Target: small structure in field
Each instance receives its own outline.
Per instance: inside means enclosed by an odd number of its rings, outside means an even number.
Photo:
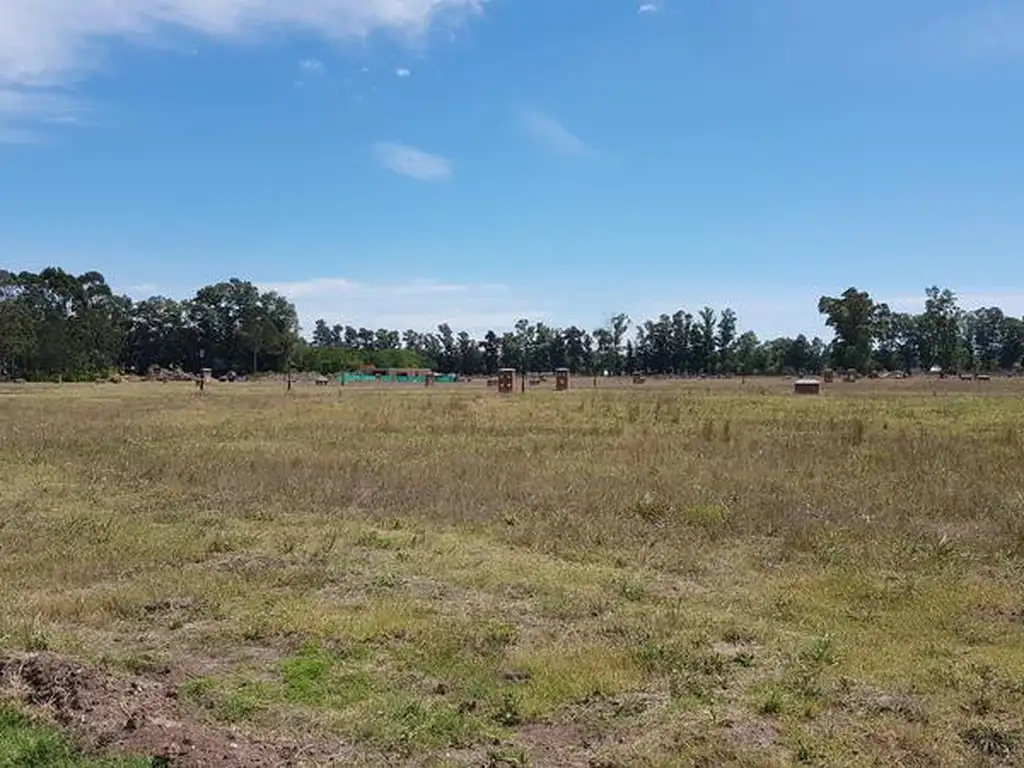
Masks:
[[[834,379],[835,373],[833,369],[829,368],[823,372],[824,383],[829,384],[833,383]]]
[[[381,368],[373,366],[363,366],[357,371],[351,371],[343,373],[341,378],[342,384],[355,383],[419,384],[430,386],[443,383],[456,383],[458,379],[457,373],[438,373],[430,369],[408,368]],[[428,385],[426,380],[432,376],[432,382]]]
[[[432,387],[435,383],[436,379],[436,375],[433,371],[429,371],[424,374],[424,381],[425,387]]]
[[[844,371],[844,383],[855,383],[858,379],[858,374],[856,369],[851,368]]]
[[[991,380],[991,376],[987,374],[979,374],[974,378],[981,382],[987,382]]]
[[[568,368],[559,368],[555,370],[556,387],[555,385],[556,391],[567,391],[570,387],[570,372]]]
[[[821,390],[821,384],[817,379],[809,378],[800,378],[794,384],[794,392],[798,395],[819,395]]]
[[[514,389],[515,369],[511,368],[503,368],[498,371],[498,390],[500,394],[511,394]]]
[[[632,382],[637,385],[644,384],[646,380],[644,375],[639,373],[634,373],[632,377]]]
[[[330,383],[330,379],[326,376],[322,375],[315,378],[315,385],[318,387],[327,387]]]

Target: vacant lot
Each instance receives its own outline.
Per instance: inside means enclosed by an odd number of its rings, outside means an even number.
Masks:
[[[785,382],[746,381],[593,388],[589,380],[570,393],[532,391],[504,399],[481,385],[376,388],[251,385],[214,385],[201,397],[190,385],[128,384],[0,389],[0,605],[0,765],[120,758],[164,756],[162,764],[603,766],[724,765],[1013,765],[1024,760],[1024,382],[866,382],[831,385],[823,397],[795,398]]]

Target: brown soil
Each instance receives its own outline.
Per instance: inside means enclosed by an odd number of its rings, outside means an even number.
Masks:
[[[329,762],[322,745],[263,743],[195,720],[184,715],[178,707],[176,687],[166,681],[137,677],[120,677],[46,653],[0,655],[0,694],[16,699],[43,712],[69,731],[87,749],[101,754],[152,757],[173,768],[188,768],[213,765],[251,768],[305,765],[308,761]]]

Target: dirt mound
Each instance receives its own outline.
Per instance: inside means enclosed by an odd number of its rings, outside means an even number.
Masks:
[[[155,757],[162,765],[183,768],[215,765],[228,767],[299,766],[296,755],[307,751],[298,745],[265,744],[235,736],[231,732],[183,717],[177,705],[177,690],[167,682],[142,678],[120,678],[96,669],[88,668],[51,654],[36,653],[21,655],[0,655],[0,696],[17,699],[46,713],[63,726],[85,747],[108,754]]]

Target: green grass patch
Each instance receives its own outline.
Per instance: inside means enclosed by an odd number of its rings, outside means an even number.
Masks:
[[[159,762],[149,759],[140,758],[128,759],[103,759],[86,756],[77,748],[58,730],[43,724],[16,708],[0,704],[0,768],[157,768]]]

